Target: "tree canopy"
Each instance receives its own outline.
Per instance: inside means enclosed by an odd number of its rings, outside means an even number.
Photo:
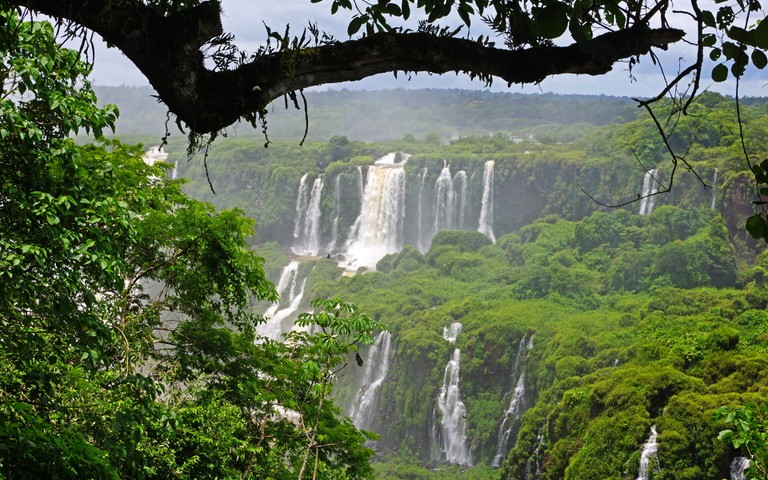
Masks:
[[[101,131],[112,128],[118,114],[114,107],[99,108],[87,77],[89,68],[74,51],[57,46],[50,22],[22,22],[14,10],[0,10],[0,52],[3,95],[0,99],[0,432],[0,479],[62,478],[300,478],[332,471],[335,478],[366,478],[371,476],[366,436],[341,416],[329,396],[333,375],[358,343],[372,343],[372,329],[382,326],[338,299],[314,302],[315,313],[301,316],[305,330],[288,333],[288,344],[259,337],[255,328],[265,320],[253,307],[257,300],[276,300],[276,292],[247,240],[253,233],[253,222],[237,210],[216,211],[212,205],[189,198],[181,190],[182,181],[167,179],[164,164],[147,165],[140,147],[105,139]],[[79,145],[70,137],[81,132],[91,132],[94,143]]]
[[[327,0],[333,15],[351,14],[348,26],[349,40],[339,41],[313,25],[297,36],[267,28],[267,42],[251,55],[236,48],[233,36],[222,29],[221,18],[227,3],[219,0],[10,0],[11,4],[49,15],[63,22],[68,35],[83,36],[86,29],[98,33],[110,44],[120,49],[144,74],[172,113],[195,134],[213,133],[242,119],[258,126],[270,101],[285,96],[300,107],[298,97],[304,88],[329,83],[357,80],[383,72],[463,72],[489,83],[495,77],[509,84],[538,82],[551,75],[567,73],[598,75],[608,72],[617,61],[628,60],[632,66],[640,56],[649,55],[678,41],[696,46],[696,59],[676,73],[666,85],[660,85],[660,96],[678,89],[695,95],[704,67],[705,54],[718,63],[710,73],[715,81],[743,74],[748,63],[760,68],[767,66],[764,51],[768,46],[768,24],[756,17],[761,7],[759,0],[721,2],[714,8],[701,8],[697,0],[683,8],[666,0],[514,0],[379,0],[375,2],[348,0]],[[452,15],[457,15],[465,25],[485,23],[492,35],[467,37],[458,29],[439,25]],[[689,33],[677,27],[687,21]],[[426,16],[426,20],[414,24],[413,18]],[[494,34],[504,41],[496,46]]]

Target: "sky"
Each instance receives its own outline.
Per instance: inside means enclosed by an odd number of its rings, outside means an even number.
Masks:
[[[316,23],[321,30],[332,33],[339,40],[347,40],[346,26],[352,14],[348,11],[339,11],[335,16],[330,14],[330,0],[313,3],[308,0],[222,0],[224,30],[235,34],[237,46],[251,53],[266,39],[265,23],[276,31],[283,32],[286,24],[291,24],[291,33],[297,33],[311,21]],[[633,70],[631,80],[626,63],[617,63],[611,72],[603,76],[563,75],[548,78],[538,85],[513,85],[509,87],[502,81],[495,82],[489,90],[527,93],[600,94],[639,97],[656,96],[663,84],[663,76],[647,55]],[[454,74],[438,75],[418,74],[408,79],[403,75],[382,74],[359,82],[322,86],[315,89],[341,88],[356,89],[435,88],[488,89],[483,82],[470,80],[467,76]],[[95,85],[120,85],[143,86],[149,84],[141,73],[116,49],[107,49],[103,43],[98,42],[92,79]],[[749,72],[739,88],[742,96],[768,96],[768,71]],[[671,46],[667,52],[661,52],[667,75],[674,77],[679,63],[695,57],[695,50],[683,44]],[[715,84],[706,77],[701,86],[721,93],[734,95],[734,83]],[[475,36],[488,33],[474,26],[469,33]],[[691,25],[680,24],[687,31],[691,31]]]

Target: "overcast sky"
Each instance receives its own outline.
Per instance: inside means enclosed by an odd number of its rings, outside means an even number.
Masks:
[[[350,11],[341,11],[335,16],[330,15],[330,0],[314,3],[306,0],[222,0],[224,29],[235,34],[237,45],[249,52],[253,52],[266,37],[264,23],[282,33],[289,22],[293,32],[297,33],[311,21],[316,23],[320,29],[332,33],[340,40],[346,40],[346,26],[351,16]],[[513,86],[507,88],[505,82],[498,81],[492,86],[492,90],[531,93],[541,92],[595,94],[647,97],[657,94],[663,82],[658,69],[647,56],[633,71],[635,81],[630,80],[626,65],[618,62],[611,73],[597,77],[589,76],[563,75],[547,78],[541,85]],[[452,88],[483,89],[487,88],[482,82],[469,80],[465,75],[446,74],[441,76],[422,74],[412,76],[409,82],[401,73],[396,80],[392,74],[384,74],[358,82],[327,86],[319,88],[381,89],[394,88]],[[141,73],[118,51],[99,44],[97,50],[93,80],[96,85],[126,85],[141,86],[149,84]],[[768,96],[768,77],[765,72],[753,72],[742,82],[741,95]],[[694,59],[694,51],[682,45],[673,45],[665,55],[667,76],[676,74],[678,60]],[[728,94],[734,94],[733,83],[713,84],[707,77],[703,83],[713,90]],[[477,25],[473,34],[486,33],[477,30]]]

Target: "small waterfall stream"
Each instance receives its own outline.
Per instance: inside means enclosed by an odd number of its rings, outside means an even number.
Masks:
[[[265,323],[258,326],[256,330],[259,335],[275,340],[282,340],[282,333],[286,330],[283,325],[284,321],[297,311],[303,299],[306,278],[299,279],[299,270],[300,262],[296,260],[292,260],[283,270],[276,289],[279,296],[280,300],[269,307],[263,315],[268,318]]]
[[[454,188],[456,192],[456,200],[457,204],[456,213],[456,218],[454,222],[454,228],[461,230],[465,229],[465,220],[468,196],[467,183],[467,176],[465,171],[461,170],[455,174],[453,180]]]
[[[334,217],[332,225],[331,238],[327,249],[329,253],[335,251],[337,246],[339,233],[339,223],[341,212],[341,199],[340,184],[341,174],[339,174],[335,177],[334,184]]]
[[[435,183],[435,215],[432,233],[432,237],[442,230],[450,230],[454,228],[453,222],[454,220],[455,196],[453,182],[453,178],[450,171],[450,166],[445,162],[442,170]]]
[[[545,437],[548,426],[547,420],[545,419],[537,434],[536,445],[532,455],[528,460],[526,468],[525,480],[537,480],[541,478],[541,458],[545,444]]]
[[[714,170],[714,174],[712,182],[712,193],[711,204],[710,209],[714,210],[716,208],[717,192],[718,170],[716,167]]]
[[[306,173],[301,177],[298,189],[295,213],[293,236],[295,245],[298,241],[303,229],[303,225],[304,213],[307,208],[307,188],[306,181],[308,174]]]
[[[483,188],[481,204],[481,210],[478,231],[486,235],[495,243],[496,239],[493,230],[494,205],[493,201],[494,193],[494,161],[487,161],[484,166],[483,181]]]
[[[745,470],[750,466],[750,460],[744,457],[735,457],[730,464],[730,480],[746,480]]]
[[[294,230],[294,234],[295,242],[293,252],[298,255],[318,256],[320,249],[321,199],[323,184],[323,177],[319,176],[314,180],[312,190],[307,198],[306,189],[305,175],[302,179],[299,190],[299,195],[297,199],[297,215]]]
[[[365,362],[365,369],[363,377],[363,383],[354,401],[350,415],[356,427],[363,429],[370,426],[370,421],[379,396],[379,392],[389,370],[391,339],[390,331],[382,331],[377,335],[374,343],[368,352]]]
[[[658,190],[658,184],[655,178],[657,173],[657,169],[651,169],[644,174],[643,184],[639,208],[639,215],[650,215],[654,209],[655,201],[655,194]]]
[[[423,235],[424,215],[425,215],[423,203],[424,203],[424,194],[426,178],[428,170],[425,166],[420,171],[418,175],[419,182],[417,216],[417,247],[420,252],[425,253],[427,248],[423,239]]]
[[[460,371],[460,348],[455,348],[445,368],[444,379],[437,398],[437,407],[441,414],[440,418],[442,446],[441,459],[452,464],[471,465],[470,453],[466,443],[466,424],[467,410],[461,399],[459,383]],[[444,328],[443,335],[444,339],[450,343],[454,344],[462,327],[461,323],[455,322],[448,328]]]
[[[519,421],[527,407],[525,398],[526,390],[524,364],[528,354],[533,347],[533,335],[528,339],[525,335],[520,341],[512,371],[513,378],[517,378],[514,390],[512,391],[508,408],[505,410],[503,419],[499,428],[496,454],[490,465],[496,468],[500,466],[504,457],[510,448],[509,443],[515,431],[519,426]]]
[[[650,434],[647,441],[644,445],[641,453],[638,476],[637,476],[636,480],[649,480],[649,469],[651,460],[657,458],[658,447],[656,426],[652,425]]]

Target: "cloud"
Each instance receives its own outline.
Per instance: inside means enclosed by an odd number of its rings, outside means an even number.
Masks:
[[[346,40],[346,26],[353,13],[342,9],[335,15],[330,14],[330,0],[312,3],[308,0],[222,0],[223,15],[222,20],[225,31],[234,33],[239,47],[253,53],[266,39],[265,23],[274,30],[283,33],[286,24],[291,24],[291,34],[298,34],[311,21],[316,23],[319,28],[332,34],[339,40]],[[664,85],[664,75],[668,80],[677,75],[678,70],[695,58],[695,50],[689,45],[681,43],[670,46],[669,51],[658,51],[665,69],[663,74],[647,55],[633,68],[634,80],[630,79],[627,63],[617,63],[609,74],[598,76],[574,75],[564,75],[548,78],[539,85],[512,86],[508,88],[504,82],[496,81],[491,88],[495,91],[504,90],[532,93],[540,92],[594,94],[646,97],[656,95]],[[472,81],[465,75],[430,75],[422,73],[408,77],[401,73],[396,80],[393,74],[383,74],[358,82],[326,86],[318,88],[382,89],[387,88],[451,88],[482,89],[487,88],[483,82]],[[146,79],[120,52],[100,44],[97,48],[97,54],[93,78],[96,85],[147,85]],[[758,72],[749,72],[741,86],[741,95],[762,96],[768,94]],[[702,82],[720,93],[734,94],[734,83],[710,84],[708,69]],[[474,25],[472,31],[473,35],[486,34],[480,25]],[[684,20],[680,20],[682,28],[690,32],[694,30]]]

